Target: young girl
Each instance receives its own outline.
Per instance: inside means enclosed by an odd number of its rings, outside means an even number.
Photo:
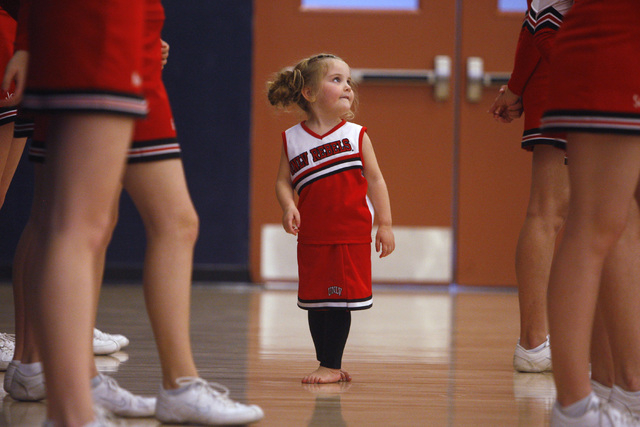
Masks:
[[[371,242],[372,216],[367,197],[368,193],[378,218],[378,230],[376,236],[376,249],[382,258],[389,255],[395,247],[388,191],[365,127],[345,121],[353,117],[352,107],[355,100],[349,66],[335,55],[319,54],[303,60],[291,70],[282,70],[269,85],[268,99],[272,105],[283,107],[297,104],[307,116],[307,120],[283,132],[283,148],[276,186],[276,194],[283,211],[283,225],[286,232],[298,236],[298,256],[299,278],[298,306],[308,311],[309,326],[320,366],[302,379],[302,383],[331,383],[351,380],[350,375],[341,369],[342,356],[350,328],[352,310],[369,309],[372,305],[371,272]],[[299,196],[296,207],[294,192]]]

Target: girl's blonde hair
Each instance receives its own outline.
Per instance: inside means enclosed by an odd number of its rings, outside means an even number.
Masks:
[[[304,113],[311,114],[310,103],[303,95],[302,92],[305,87],[310,87],[312,93],[311,98],[314,99],[319,89],[321,80],[325,75],[328,69],[327,60],[332,59],[344,62],[341,58],[333,54],[321,53],[302,60],[292,68],[284,69],[274,75],[274,79],[267,84],[268,90],[267,96],[271,105],[284,108],[288,107],[292,105],[297,105]],[[352,110],[357,106],[357,95],[354,83],[351,81],[351,86],[354,93],[354,99]],[[345,118],[351,120],[354,116],[354,112],[350,111]]]

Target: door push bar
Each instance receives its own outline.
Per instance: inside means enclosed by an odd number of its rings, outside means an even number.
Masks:
[[[356,68],[351,70],[351,76],[354,81],[359,84],[373,83],[380,84],[388,83],[399,84],[427,84],[433,86],[433,95],[435,100],[441,102],[445,101],[449,98],[450,92],[449,88],[451,76],[451,57],[444,55],[439,55],[434,57],[434,70],[420,69],[378,69]]]

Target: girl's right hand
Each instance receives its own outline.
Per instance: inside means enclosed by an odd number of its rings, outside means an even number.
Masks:
[[[293,235],[297,235],[299,230],[300,222],[300,215],[298,209],[295,207],[291,207],[293,208],[288,209],[284,212],[282,222],[283,222],[283,226],[286,232]]]
[[[376,252],[380,252],[379,258],[385,257],[389,255],[394,251],[395,247],[395,239],[394,235],[390,226],[379,226],[376,234],[375,245]]]

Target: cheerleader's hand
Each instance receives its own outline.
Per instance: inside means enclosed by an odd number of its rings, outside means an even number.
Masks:
[[[9,94],[5,99],[0,100],[0,107],[6,107],[18,105],[21,102],[25,87],[29,55],[28,51],[22,50],[17,50],[7,64],[2,84],[2,90]],[[16,83],[12,93],[11,95],[12,84]]]
[[[168,61],[169,51],[170,47],[169,45],[166,41],[162,40],[161,41],[161,48],[162,64],[162,68],[164,68]]]
[[[488,112],[493,115],[494,119],[503,123],[509,123],[522,115],[523,110],[520,96],[515,94],[504,84],[500,89],[498,95],[494,101]]]

